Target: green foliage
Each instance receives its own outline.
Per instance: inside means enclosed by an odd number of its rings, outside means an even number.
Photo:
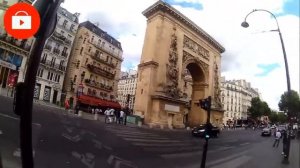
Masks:
[[[278,122],[281,123],[286,123],[287,121],[287,116],[282,112],[278,112],[277,117],[278,115]]]
[[[272,111],[269,116],[269,120],[273,123],[277,123],[279,121],[278,116],[276,111]]]
[[[271,112],[271,110],[266,102],[262,101],[261,101],[259,97],[254,97],[256,98],[252,98],[251,102],[251,106],[248,110],[248,111],[250,114],[251,118],[256,119],[259,117],[264,116],[262,115],[266,116],[270,116]]]
[[[298,116],[299,118],[300,104],[300,100],[299,95],[296,91],[292,90],[291,90],[289,95],[288,97],[288,92],[285,92],[285,93],[281,95],[281,99],[278,104],[280,110],[285,112],[289,112],[291,117],[295,117]]]

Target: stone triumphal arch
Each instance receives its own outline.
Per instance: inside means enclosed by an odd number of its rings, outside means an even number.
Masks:
[[[219,43],[190,20],[174,8],[162,1],[158,1],[143,12],[144,16],[146,16],[148,20],[140,64],[138,66],[138,78],[134,111],[135,114],[143,117],[145,123],[151,126],[156,126],[174,128],[181,128],[185,126],[193,126],[205,122],[207,115],[198,105],[199,100],[211,95],[213,100],[213,108],[211,116],[211,122],[217,124],[222,122],[223,111],[220,99],[220,85],[219,87],[221,53],[225,50]]]

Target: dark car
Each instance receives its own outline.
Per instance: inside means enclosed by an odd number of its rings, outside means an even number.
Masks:
[[[204,138],[205,134],[205,125],[200,125],[198,126],[193,128],[192,131],[192,135],[198,137],[200,137]],[[218,127],[214,126],[212,126],[212,130],[210,136],[211,137],[217,137],[215,138],[219,137],[220,131],[220,129]]]
[[[270,128],[264,128],[262,131],[261,136],[271,136],[272,132]]]

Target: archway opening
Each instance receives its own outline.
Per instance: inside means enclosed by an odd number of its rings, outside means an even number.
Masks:
[[[188,112],[185,116],[184,120],[186,126],[190,126],[191,127],[199,124],[203,122],[205,119],[202,113],[200,112],[204,113],[198,105],[199,99],[200,99],[204,98],[205,94],[205,87],[203,84],[205,83],[205,79],[206,79],[203,71],[199,64],[193,62],[188,64],[187,64],[185,68],[184,83],[184,87],[187,93],[187,98],[189,101],[189,105]]]

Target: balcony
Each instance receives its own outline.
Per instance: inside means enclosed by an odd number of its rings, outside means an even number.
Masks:
[[[56,63],[49,61],[51,60],[42,60],[41,63],[42,64],[46,66],[51,68],[60,70],[61,71],[66,71],[66,66],[65,66],[58,64],[54,64]]]
[[[116,75],[108,71],[103,69],[90,64],[87,64],[87,69],[92,72],[105,77],[110,79],[114,79],[115,76]]]
[[[112,92],[113,88],[112,86],[107,86],[103,84],[101,84],[98,82],[92,81],[89,79],[85,79],[85,83],[86,85],[94,88],[99,89],[110,92],[111,90]]]
[[[116,64],[110,63],[104,60],[99,57],[99,54],[93,53],[92,52],[91,58],[92,58],[101,63],[109,66],[113,68],[117,67],[114,65]]]
[[[64,43],[64,42],[66,39],[66,37],[65,37],[58,32],[56,31],[55,30],[52,36],[54,39],[59,41],[63,43]]]
[[[0,36],[0,43],[2,46],[1,42],[3,42],[11,46],[11,47],[15,47],[20,49],[22,50],[26,50],[24,51],[29,52],[31,48],[31,45],[29,45],[25,42],[27,42],[27,40],[21,40],[21,41],[16,39],[12,37],[9,37],[6,33],[1,35]]]
[[[107,47],[106,47],[102,45],[96,44],[92,42],[90,41],[92,40],[88,40],[89,43],[93,45],[95,45],[93,46],[108,53],[114,56],[119,59],[124,59],[122,57],[117,55],[117,53],[112,52],[112,50]]]
[[[58,48],[54,48],[53,51],[53,53],[59,55],[60,54],[60,50]]]

